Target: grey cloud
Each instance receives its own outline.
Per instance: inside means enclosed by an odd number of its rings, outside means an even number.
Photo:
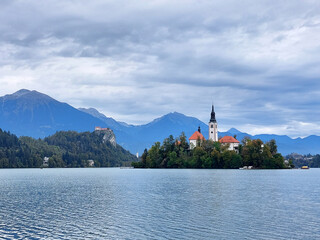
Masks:
[[[262,125],[285,124],[293,120],[320,124],[319,101],[317,94],[320,88],[319,75],[319,62],[320,44],[315,43],[320,40],[319,25],[320,5],[319,1],[238,1],[231,0],[217,1],[144,1],[131,3],[126,1],[51,1],[41,2],[33,0],[25,1],[0,1],[0,52],[3,57],[0,61],[0,82],[8,82],[8,76],[14,76],[18,84],[11,83],[12,89],[24,82],[26,86],[32,85],[34,89],[50,87],[52,95],[59,94],[65,101],[95,107],[117,115],[120,119],[130,122],[130,117],[134,117],[136,122],[138,115],[157,117],[169,111],[178,111],[195,116],[207,121],[204,109],[214,100],[221,112],[221,121],[229,125],[240,125],[251,124]],[[108,96],[89,96],[85,93],[88,89],[93,92],[108,92]],[[23,80],[26,75],[33,80],[32,84]]]

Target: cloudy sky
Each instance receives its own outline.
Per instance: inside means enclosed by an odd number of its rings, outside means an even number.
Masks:
[[[116,0],[110,1],[54,0],[0,0],[0,96],[11,93],[23,88],[40,91],[76,107],[94,107],[108,116],[133,124],[142,124],[167,113],[175,111],[198,118],[206,123],[210,119],[211,102],[215,104],[218,123],[221,131],[233,127],[252,134],[263,133],[285,134],[295,137],[313,134],[320,135],[320,0],[302,0],[185,0],[181,1],[167,0],[130,1]]]

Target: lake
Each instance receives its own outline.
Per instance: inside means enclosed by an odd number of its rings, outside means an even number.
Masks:
[[[0,169],[0,239],[153,239],[320,239],[320,169],[300,170],[224,170],[146,169],[89,168],[84,169]]]

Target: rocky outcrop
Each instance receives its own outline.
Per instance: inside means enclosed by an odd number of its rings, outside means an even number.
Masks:
[[[103,135],[103,139],[102,137],[104,143],[106,142],[110,142],[115,148],[117,144],[116,142],[116,138],[115,135],[111,129],[104,129],[106,128],[99,130],[95,130],[95,134],[96,133],[100,135]]]

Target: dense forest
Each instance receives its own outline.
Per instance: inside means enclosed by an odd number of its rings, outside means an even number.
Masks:
[[[308,166],[312,168],[320,168],[320,155],[318,154],[313,156],[309,154],[307,155],[301,155],[296,153],[292,153],[292,154],[286,156],[286,159],[291,160],[295,166],[296,167]]]
[[[138,160],[135,156],[131,154],[118,145],[114,146],[109,142],[103,142],[103,135],[87,132],[80,133],[72,131],[62,131],[44,139],[35,139],[28,137],[21,137],[19,138],[10,132],[2,131],[0,128],[0,168],[32,168],[43,167],[44,159],[46,156],[48,159],[48,167],[86,167],[90,165],[90,160],[94,160],[94,167],[107,167],[130,166],[131,162]]]
[[[239,153],[228,150],[228,145],[223,145],[218,142],[214,142],[209,140],[202,141],[198,140],[197,146],[193,149],[191,151],[185,135],[183,132],[178,139],[174,139],[172,135],[165,139],[162,145],[157,141],[149,150],[145,149],[140,162],[132,162],[132,166],[136,168],[207,168],[230,169],[236,169],[245,166],[252,166],[253,168],[264,169],[274,169],[291,168],[290,163],[286,164],[282,155],[277,152],[277,146],[275,140],[272,140],[264,144],[260,139],[252,140],[247,138],[243,140],[239,147]]]

